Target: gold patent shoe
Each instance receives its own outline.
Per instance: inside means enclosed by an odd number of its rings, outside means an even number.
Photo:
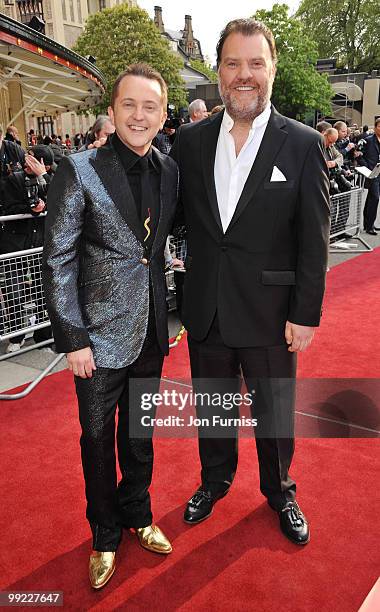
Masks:
[[[115,570],[115,552],[105,552],[93,551],[90,557],[89,564],[89,577],[91,586],[95,589],[100,589],[110,580]]]
[[[135,529],[136,534],[142,547],[152,552],[163,554],[168,554],[172,551],[172,547],[169,541],[159,527],[155,525],[151,525],[149,526]]]

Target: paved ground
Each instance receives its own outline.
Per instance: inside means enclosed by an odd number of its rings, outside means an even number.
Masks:
[[[9,359],[0,362],[0,392],[16,387],[35,379],[53,360],[55,356],[45,349],[37,349],[26,353],[17,355]],[[360,253],[355,252],[355,250],[349,251],[343,250],[337,254],[335,253],[330,253],[329,262],[329,266],[332,267],[344,261],[357,257]],[[176,335],[181,325],[174,311],[169,314],[169,336],[172,337]],[[373,237],[363,233],[362,235],[366,242],[375,248],[380,246],[380,235]],[[64,357],[59,364],[51,372],[60,371],[66,367],[66,360]],[[0,355],[5,354],[6,342],[0,343]],[[25,346],[33,344],[33,340],[29,339]],[[380,219],[376,224],[380,226]]]

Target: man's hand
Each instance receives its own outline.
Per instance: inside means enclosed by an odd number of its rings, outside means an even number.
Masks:
[[[287,351],[294,352],[300,352],[306,350],[311,343],[314,336],[315,327],[311,327],[298,325],[287,321],[285,329],[285,337],[286,341],[289,346]]]
[[[25,163],[28,169],[36,176],[41,176],[46,173],[46,168],[42,157],[40,163],[34,156],[26,154],[28,155],[25,155]]]
[[[46,203],[41,199],[39,199],[39,203],[33,208],[33,212],[36,213],[41,213],[45,210],[46,206]]]
[[[73,372],[74,375],[83,378],[92,378],[92,373],[96,368],[94,360],[92,351],[90,347],[87,347],[82,349],[75,351],[67,353],[67,360],[69,369]]]
[[[334,160],[328,160],[327,163],[328,168],[334,168],[336,165],[336,161]]]
[[[175,258],[172,259],[171,267],[174,268],[179,268],[183,269],[184,267],[184,263],[182,260]]]
[[[88,149],[98,148],[104,145],[107,141],[107,137],[102,137],[98,140],[95,140],[94,143],[92,143],[88,145]]]

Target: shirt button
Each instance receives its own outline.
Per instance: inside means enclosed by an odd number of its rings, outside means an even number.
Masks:
[[[148,259],[144,257],[140,260],[142,264],[147,265],[148,265]]]

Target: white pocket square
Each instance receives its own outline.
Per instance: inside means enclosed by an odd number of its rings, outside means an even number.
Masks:
[[[270,182],[280,182],[278,181],[286,182],[287,180],[283,173],[279,170],[277,166],[274,166],[273,169],[271,177]]]

